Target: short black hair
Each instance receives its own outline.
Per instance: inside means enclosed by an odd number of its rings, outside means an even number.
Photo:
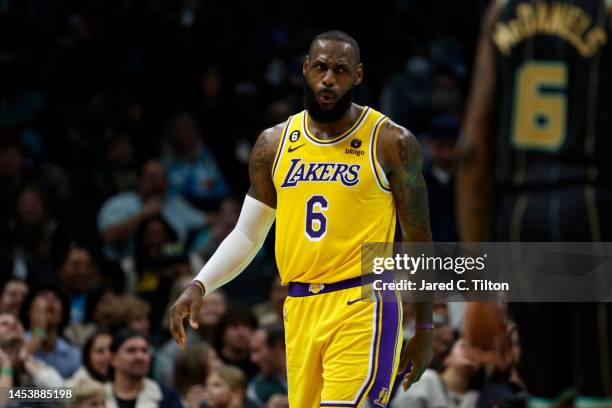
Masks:
[[[116,332],[112,335],[113,339],[110,346],[110,350],[113,354],[117,353],[121,346],[128,340],[132,338],[142,338],[150,345],[149,338],[140,332],[127,328],[123,328]]]
[[[283,325],[279,324],[275,324],[271,325],[263,326],[261,328],[266,334],[266,343],[269,348],[273,348],[277,345],[280,344],[284,350],[285,346],[285,333]]]
[[[340,30],[332,30],[330,31],[324,32],[315,36],[310,45],[309,55],[310,55],[310,51],[315,43],[320,40],[336,41],[345,43],[349,45],[354,48],[356,56],[356,63],[360,63],[360,49],[358,44],[356,40],[345,32]]]
[[[58,299],[62,306],[62,314],[61,321],[58,327],[58,334],[62,336],[64,329],[70,321],[71,313],[71,306],[70,301],[65,292],[63,292],[59,286],[53,283],[45,283],[33,288],[23,301],[20,312],[20,319],[25,329],[30,330],[30,312],[34,299],[43,292],[52,292]]]

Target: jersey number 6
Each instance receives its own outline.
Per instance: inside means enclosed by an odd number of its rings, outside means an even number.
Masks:
[[[327,229],[327,220],[323,212],[328,209],[328,202],[324,196],[320,195],[314,195],[306,202],[306,220],[305,233],[310,241],[318,241],[322,239],[326,233]]]

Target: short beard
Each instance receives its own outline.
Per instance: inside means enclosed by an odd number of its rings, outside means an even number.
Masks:
[[[329,124],[336,122],[341,119],[344,114],[350,109],[354,98],[355,86],[351,87],[339,100],[338,99],[331,109],[324,109],[320,106],[315,94],[304,79],[304,104],[308,113],[316,122]]]

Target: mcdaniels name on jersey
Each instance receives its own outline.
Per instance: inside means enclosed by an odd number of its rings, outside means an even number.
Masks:
[[[305,163],[299,158],[291,159],[291,165],[280,188],[296,186],[300,182],[334,182],[339,181],[346,186],[351,187],[359,183],[359,173],[361,166],[358,164],[351,164],[328,162],[330,163],[318,162]]]

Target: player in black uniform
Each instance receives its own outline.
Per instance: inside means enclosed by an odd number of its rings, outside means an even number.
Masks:
[[[612,241],[612,47],[612,0],[493,0],[485,19],[479,43],[471,95],[460,143],[461,161],[457,181],[460,237],[466,241]],[[611,361],[612,320],[610,304],[512,304],[511,312],[518,325],[523,347],[522,374],[532,394],[553,400],[567,390],[576,391],[578,407],[604,403],[601,397],[612,396]]]

